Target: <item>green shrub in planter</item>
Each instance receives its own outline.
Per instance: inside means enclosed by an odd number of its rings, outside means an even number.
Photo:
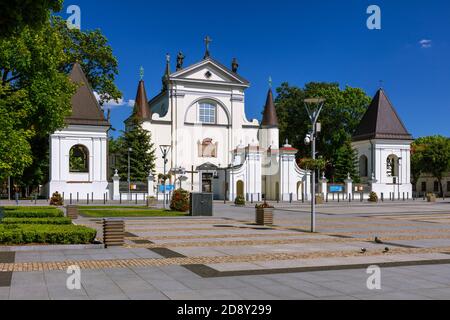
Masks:
[[[181,212],[186,212],[189,210],[190,206],[190,193],[187,191],[182,189],[178,189],[173,192],[171,203],[170,206],[171,210]]]
[[[6,225],[17,224],[27,224],[58,225],[68,225],[72,224],[71,218],[67,218],[63,217],[64,218],[5,218],[0,222]]]
[[[68,225],[0,225],[0,244],[7,245],[39,244],[89,244],[93,242],[96,236],[96,230],[82,226]]]
[[[63,206],[64,202],[62,196],[59,192],[55,192],[52,196],[50,201],[50,205],[53,206]]]
[[[373,192],[371,192],[369,196],[369,200],[367,201],[371,202],[376,203],[378,202],[378,197],[377,193]]]
[[[245,198],[243,196],[239,196],[237,197],[236,197],[235,201],[235,205],[240,206],[245,206],[246,202]]]

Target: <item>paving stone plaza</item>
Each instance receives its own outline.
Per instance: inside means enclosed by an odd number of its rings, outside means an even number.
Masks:
[[[0,250],[0,299],[87,299],[206,300],[210,299],[233,300],[322,299],[450,299],[450,202],[443,201],[431,204],[419,200],[413,201],[382,203],[376,205],[365,203],[329,203],[318,207],[317,225],[318,233],[309,233],[310,217],[308,204],[275,203],[274,227],[255,226],[255,209],[249,205],[244,208],[216,202],[214,218],[126,218],[126,243],[124,247],[101,249],[39,250],[15,251],[5,247]],[[67,288],[67,267],[77,265],[81,270],[81,289],[72,291]],[[381,267],[381,289],[369,290],[367,284],[369,276],[366,269],[372,265]],[[101,240],[102,220],[81,217],[75,223],[96,228]]]

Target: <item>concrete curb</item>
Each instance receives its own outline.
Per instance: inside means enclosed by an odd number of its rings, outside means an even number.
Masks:
[[[73,250],[78,250],[101,249],[105,249],[104,244],[91,244],[87,245],[53,245],[31,246],[0,246],[0,252],[25,252],[27,251],[32,252],[50,251]]]

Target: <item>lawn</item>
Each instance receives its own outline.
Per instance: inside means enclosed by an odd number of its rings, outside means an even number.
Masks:
[[[144,208],[140,209],[127,207],[104,207],[100,208],[84,207],[79,207],[79,214],[86,217],[105,218],[111,217],[112,218],[118,217],[122,218],[131,217],[180,217],[187,216],[187,213],[174,211],[168,211],[161,209],[154,209]]]

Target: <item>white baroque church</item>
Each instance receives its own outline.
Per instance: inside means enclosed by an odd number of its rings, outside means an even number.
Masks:
[[[239,196],[255,201],[268,200],[293,201],[311,199],[310,172],[298,168],[295,157],[298,151],[287,143],[280,145],[278,122],[272,90],[268,91],[262,121],[247,119],[245,109],[245,92],[251,85],[239,72],[237,60],[233,59],[230,69],[211,57],[208,44],[203,60],[185,67],[183,53],[178,53],[176,70],[171,73],[170,56],[166,60],[166,66],[161,88],[156,96],[148,100],[143,78],[139,82],[133,115],[141,120],[143,128],[150,132],[156,149],[156,170],[149,174],[147,195],[161,196],[159,174],[171,173],[170,185],[194,192],[204,192],[213,193],[216,200],[233,200]],[[57,191],[65,195],[65,199],[82,199],[101,200],[105,198],[119,200],[119,178],[117,174],[108,182],[108,132],[110,125],[99,105],[80,65],[75,63],[69,78],[80,86],[72,99],[72,115],[66,119],[66,127],[50,136],[50,181],[45,191],[49,196]],[[379,89],[353,138],[353,146],[358,152],[360,176],[369,189],[379,195],[412,195],[410,156],[411,136],[384,92]],[[327,194],[326,179],[321,180],[319,193]],[[345,190],[346,194],[358,192],[349,181]],[[169,148],[165,164],[160,146]],[[129,119],[124,122],[128,127]]]
[[[173,175],[171,183],[193,192],[211,192],[217,200],[234,200],[238,195],[250,200],[259,201],[265,198],[269,200],[295,200],[309,197],[309,174],[298,167],[295,160],[296,150],[286,143],[280,148],[278,122],[271,89],[269,89],[262,122],[247,119],[245,111],[245,92],[251,84],[238,73],[238,62],[234,59],[230,69],[212,58],[207,48],[204,59],[184,68],[182,52],[178,56],[176,72],[171,72],[169,56],[167,59],[162,88],[158,94],[148,101],[144,81],[139,82],[134,115],[139,117],[143,124],[143,128],[149,131],[156,148],[157,159],[155,177],[164,172],[164,160],[158,146],[170,146],[166,173],[172,168]],[[185,172],[181,183],[175,173]]]

